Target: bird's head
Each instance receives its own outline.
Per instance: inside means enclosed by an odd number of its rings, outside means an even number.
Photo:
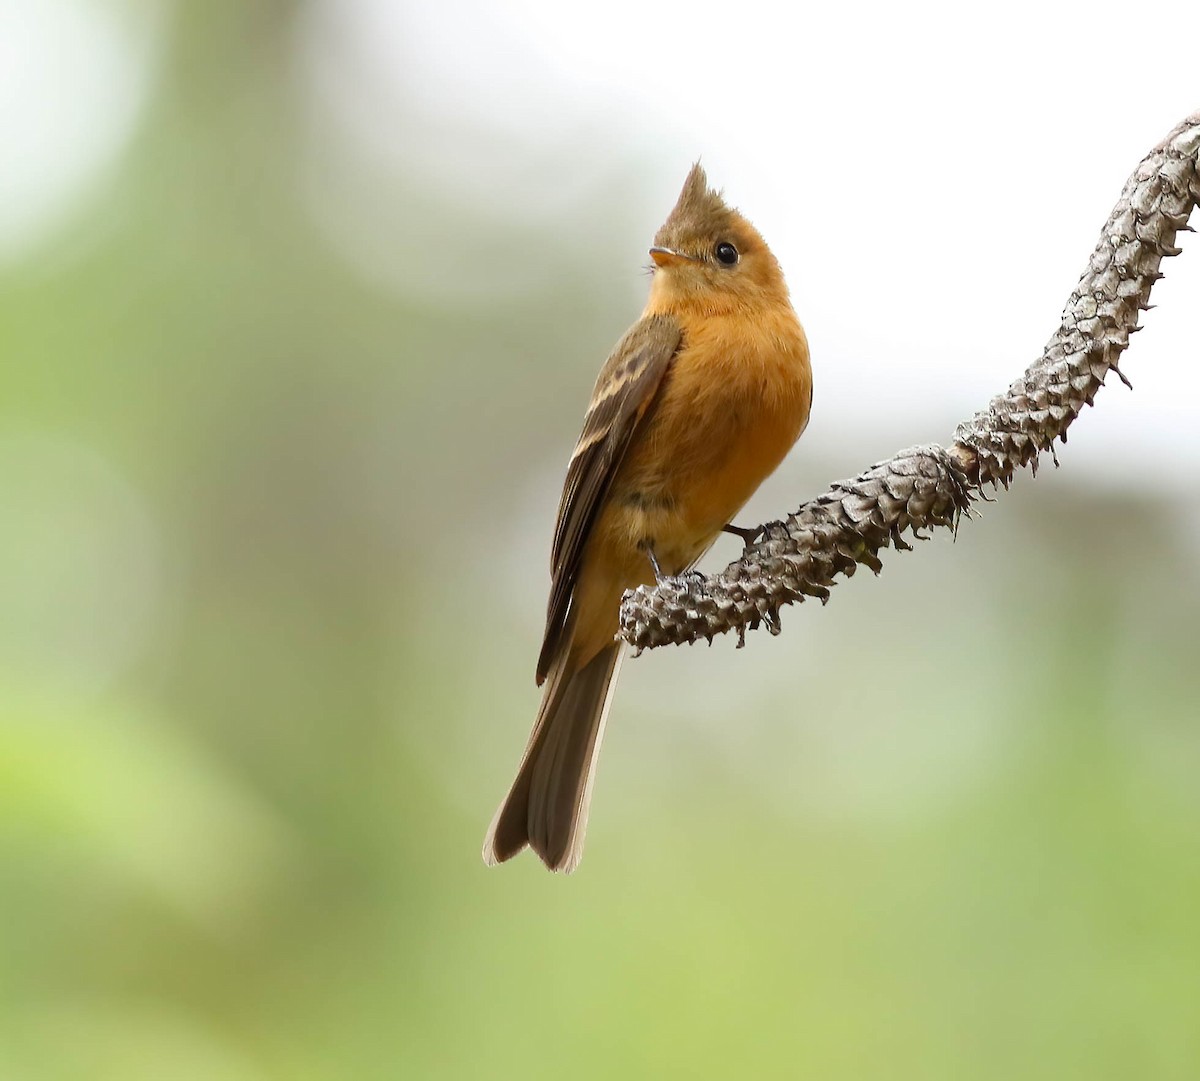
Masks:
[[[677,203],[655,237],[650,252],[654,265],[649,307],[659,309],[685,306],[713,312],[788,301],[787,289],[778,263],[755,227],[736,210],[726,205],[720,193],[710,188],[704,171],[697,162],[688,174]]]

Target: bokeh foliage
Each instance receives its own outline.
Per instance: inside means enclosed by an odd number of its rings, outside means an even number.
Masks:
[[[667,1077],[1194,1078],[1200,1070],[1200,687],[1196,550],[1172,507],[1083,491],[1064,472],[1024,481],[950,543],[934,543],[836,591],[832,605],[789,612],[782,638],[651,656],[628,665],[598,790],[588,857],[574,879],[552,879],[530,860],[487,873],[477,857],[484,827],[513,767],[536,700],[531,677],[554,484],[599,355],[633,312],[608,273],[616,245],[601,208],[561,244],[563,220],[534,221],[434,193],[400,171],[389,177],[384,244],[439,245],[498,283],[521,261],[530,286],[498,303],[386,286],[349,267],[315,219],[304,163],[320,152],[293,55],[300,4],[180,3],[157,88],[137,139],[76,230],[6,270],[0,284],[4,513],[0,618],[0,1076],[13,1079]],[[831,450],[789,477],[815,490]]]

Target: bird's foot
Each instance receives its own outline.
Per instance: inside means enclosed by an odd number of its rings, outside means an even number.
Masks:
[[[661,585],[666,577],[663,573],[654,551],[653,546],[650,542],[644,542],[643,545],[649,559],[655,578],[657,584]]]

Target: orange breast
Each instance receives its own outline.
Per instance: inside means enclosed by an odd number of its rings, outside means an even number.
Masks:
[[[573,604],[580,615],[572,648],[580,665],[611,640],[616,630],[620,597],[625,590],[654,580],[645,545],[651,541],[663,572],[676,575],[694,564],[788,452],[806,425],[812,393],[806,336],[789,305],[783,310],[748,316],[680,316],[684,343],[625,457],[589,541]]]
[[[683,317],[684,345],[616,479],[613,503],[631,508],[622,525],[632,532],[653,538],[662,568],[674,574],[694,562],[782,460],[807,423],[812,391],[806,338],[790,307],[784,310],[747,316],[738,314]]]

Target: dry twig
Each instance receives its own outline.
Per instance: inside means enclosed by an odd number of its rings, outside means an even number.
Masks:
[[[718,575],[689,574],[625,593],[619,636],[639,650],[705,639],[735,629],[742,645],[746,630],[763,624],[778,634],[780,607],[811,596],[826,602],[839,575],[851,576],[860,563],[879,573],[881,548],[910,549],[905,533],[923,540],[922,530],[936,526],[954,529],[985,485],[1008,487],[1016,470],[1027,465],[1035,472],[1040,453],[1052,448],[1113,371],[1128,385],[1117,363],[1149,302],[1162,259],[1179,253],[1173,242],[1200,198],[1200,112],[1180,123],[1141,163],[1126,184],[1055,332],[1041,355],[1009,389],[957,429],[949,448],[933,445],[908,449],[846,481],[839,482],[786,518],[766,525],[762,537]]]

